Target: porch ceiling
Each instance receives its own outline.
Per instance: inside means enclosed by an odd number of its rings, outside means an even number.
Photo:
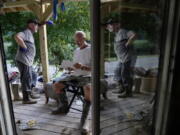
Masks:
[[[102,16],[106,16],[108,14],[112,12],[147,12],[151,13],[153,12],[158,13],[159,5],[159,0],[102,0],[101,9]]]
[[[43,5],[47,6],[45,7],[52,6],[52,1],[54,0],[0,0],[0,13],[18,12],[21,11],[32,11],[32,7],[40,8]],[[59,0],[59,2],[76,1],[86,1],[84,0]]]
[[[43,4],[47,6],[45,7],[52,6],[52,1],[54,0],[0,0],[0,13],[16,12],[23,11],[34,11],[36,8],[36,13],[38,8],[39,10]],[[107,9],[105,8],[111,6],[111,9],[116,11],[118,9],[116,8],[126,9],[146,11],[150,11],[152,12],[156,11],[157,7],[156,6],[159,0],[150,0],[152,1],[146,0],[101,0],[103,8],[104,8],[103,11]],[[59,0],[59,2],[63,2],[72,1],[76,2],[79,1],[89,1],[87,0]],[[121,4],[116,4],[119,3]]]

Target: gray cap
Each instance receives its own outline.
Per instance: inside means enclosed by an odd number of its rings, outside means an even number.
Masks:
[[[29,19],[27,22],[27,24],[32,23],[36,24],[41,25],[37,19]]]
[[[102,25],[106,25],[111,24],[120,23],[120,20],[117,18],[109,18],[108,20],[103,23],[102,24]]]

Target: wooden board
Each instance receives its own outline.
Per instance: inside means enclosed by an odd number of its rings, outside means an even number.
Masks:
[[[30,135],[47,135],[45,134],[54,135],[58,134],[65,135],[76,135],[80,134],[80,130],[78,128],[78,124],[79,126],[81,116],[81,112],[71,109],[70,108],[70,112],[65,115],[53,115],[50,113],[52,109],[56,109],[56,103],[54,100],[50,99],[48,104],[45,104],[45,99],[44,95],[41,95],[41,99],[38,102],[38,104],[28,105],[24,105],[20,102],[14,102],[13,104],[14,108],[14,112],[16,120],[26,121],[31,120],[36,120],[38,125],[39,125],[40,129],[36,130],[35,130],[26,131],[22,132]],[[101,134],[104,135],[119,135],[124,134],[129,135],[133,134],[131,133],[136,130],[136,126],[142,122],[143,121],[139,121],[129,118],[128,117],[129,114],[135,114],[143,110],[146,110],[150,108],[149,99],[151,99],[151,96],[145,95],[140,94],[136,95],[132,98],[121,99],[117,98],[117,94],[114,94],[110,91],[107,92],[109,100],[102,100],[101,103],[104,107],[104,108],[105,109],[100,112],[101,116],[100,115],[101,123],[100,125],[101,129]],[[76,104],[76,102],[74,102],[72,106],[79,109],[82,109],[82,105]],[[91,118],[91,114],[89,113],[88,119],[88,123],[90,122]]]

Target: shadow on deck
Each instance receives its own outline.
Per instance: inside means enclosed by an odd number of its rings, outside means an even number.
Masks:
[[[109,99],[101,101],[103,108],[101,111],[101,134],[104,135],[147,135],[142,129],[143,129],[142,125],[144,124],[145,118],[151,109],[151,105],[149,102],[153,96],[149,95],[140,94],[136,94],[131,98],[121,99],[117,98],[117,94],[112,94],[112,92],[108,90],[108,95]],[[37,104],[29,105],[24,105],[20,102],[14,102],[14,112],[16,121],[20,120],[21,124],[20,128],[23,128],[23,124],[30,120],[35,120],[37,129],[25,131],[22,132],[29,135],[80,135],[80,130],[79,132],[78,127],[80,120],[81,116],[81,112],[74,110],[70,109],[70,112],[65,115],[53,115],[49,112],[57,106],[54,100],[50,100],[48,105],[45,104],[45,98],[42,94],[40,99]],[[82,104],[77,101],[73,103],[73,107],[80,109],[82,109]],[[87,125],[90,123],[91,117],[89,113]]]

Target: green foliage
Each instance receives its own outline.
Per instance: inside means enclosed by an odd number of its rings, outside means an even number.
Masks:
[[[119,21],[123,27],[129,30],[133,30],[134,31],[138,34],[139,38],[141,38],[149,40],[152,42],[156,42],[157,41],[159,36],[157,34],[159,33],[160,27],[161,22],[159,16],[157,14],[153,13],[149,13],[145,12],[146,13],[140,12],[123,12],[119,13],[115,12],[112,12],[112,13],[105,17],[103,20],[104,21],[108,20],[109,18],[113,18]]]
[[[153,52],[155,48],[153,44],[147,40],[138,40],[134,41],[133,45],[137,53],[139,54],[152,53]]]
[[[156,46],[159,40],[160,34],[159,36],[161,25],[160,17],[156,14],[155,13],[139,12],[123,12],[119,13],[115,12],[113,12],[107,16],[101,21],[106,22],[109,18],[113,18],[114,20],[118,20],[121,24],[123,28],[134,31],[137,35],[137,39],[138,39],[134,44],[138,54],[142,54],[153,53],[153,52],[157,46]],[[114,40],[114,35],[106,32],[105,35],[106,50],[105,51],[105,56],[112,57],[116,57],[116,56],[113,49],[112,48]],[[110,48],[107,45],[108,42],[110,44]],[[109,49],[111,50],[110,52],[106,51],[109,50]],[[109,37],[111,38],[108,38],[108,35],[109,35]],[[110,54],[110,55],[108,54],[109,52]]]
[[[59,7],[58,12],[58,19],[53,23],[56,23],[52,26],[47,26],[48,43],[49,59],[51,64],[59,65],[63,59],[71,59],[72,57],[72,53],[75,47],[74,41],[73,36],[74,38],[74,32],[77,30],[82,30],[88,33],[89,33],[90,29],[90,18],[89,11],[90,11],[88,2],[65,2],[66,9],[67,10],[63,12]],[[25,29],[27,20],[31,18],[35,18],[35,16],[30,12],[19,12],[17,13],[8,13],[4,15],[0,15],[0,23],[2,27],[3,33],[4,42],[5,42],[11,45],[6,50],[6,57],[11,60],[14,59],[16,52],[17,48],[17,44],[15,42],[14,38],[14,34],[21,31]],[[36,59],[35,57],[36,62],[40,62],[40,56],[39,33],[35,34],[35,41],[37,50]]]
[[[49,56],[50,62],[56,65],[59,65],[62,61],[64,59],[72,59],[72,53],[75,47],[74,39],[74,35],[75,31],[80,30],[82,30],[86,32],[87,33],[89,33],[90,29],[90,17],[89,13],[90,9],[89,8],[89,4],[86,2],[69,2],[65,3],[66,7],[66,11],[64,12],[62,12],[59,8],[58,15],[58,19],[55,21],[55,25],[53,26],[48,26],[48,36]]]
[[[14,59],[16,54],[17,46],[17,45],[14,39],[14,35],[19,32],[25,29],[26,28],[26,24],[27,20],[31,18],[35,18],[35,16],[30,12],[18,12],[16,13],[9,13],[0,16],[0,23],[2,27],[3,35],[4,42],[10,44],[7,48],[6,46],[4,47],[8,49],[5,50],[6,56],[6,58],[10,60],[13,60],[12,63],[13,64],[14,64]],[[39,52],[38,39],[38,34],[35,34],[35,40],[37,51],[38,52]],[[39,53],[37,53],[35,60],[38,61],[39,57]],[[5,43],[4,45],[6,45]]]

